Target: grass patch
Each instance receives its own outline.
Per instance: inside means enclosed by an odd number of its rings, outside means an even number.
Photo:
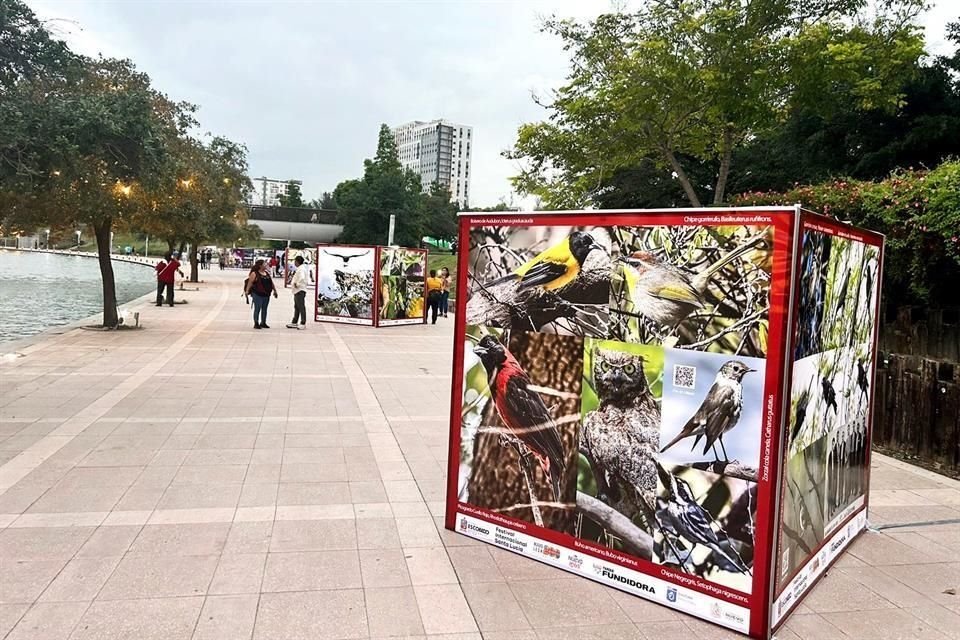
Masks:
[[[456,276],[458,256],[453,255],[446,253],[438,253],[430,252],[428,256],[428,262],[427,267],[428,271],[435,269],[439,272],[442,268],[446,267],[450,272],[452,280],[451,283],[451,298],[456,298],[456,294],[457,280]]]

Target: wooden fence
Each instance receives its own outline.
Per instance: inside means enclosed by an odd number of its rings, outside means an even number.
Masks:
[[[949,473],[960,473],[960,309],[927,310],[915,307],[906,307],[884,314],[884,323],[881,329],[874,404],[873,441],[876,446],[918,458],[921,462]]]

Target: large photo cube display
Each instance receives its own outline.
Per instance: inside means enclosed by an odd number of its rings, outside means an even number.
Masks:
[[[446,527],[760,639],[768,636],[822,571],[864,526],[869,462],[869,393],[872,389],[882,237],[794,208],[467,214],[461,216],[457,308]]]

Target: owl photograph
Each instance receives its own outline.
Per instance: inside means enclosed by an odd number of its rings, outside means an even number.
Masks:
[[[722,353],[737,353],[757,357],[766,356],[772,259],[772,228],[765,226],[653,226],[649,227],[617,227],[613,230],[614,268],[611,277],[611,338],[628,342],[648,343]]]
[[[581,490],[626,517],[638,528],[651,535],[656,501],[657,475],[654,461],[660,438],[661,409],[660,404],[663,369],[663,351],[658,347],[588,339],[585,343],[584,374],[582,405],[583,422],[580,431],[580,471],[578,484]],[[578,517],[578,536],[621,550],[628,550],[621,536],[607,529],[587,512],[581,511]]]

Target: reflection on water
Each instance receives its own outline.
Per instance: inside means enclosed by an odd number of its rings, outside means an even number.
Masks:
[[[98,262],[95,258],[0,250],[0,342],[18,339],[38,333],[50,327],[67,324],[102,311],[102,292]],[[153,290],[155,286],[154,272],[149,267],[114,261],[113,266],[116,278],[118,303],[123,304]]]

